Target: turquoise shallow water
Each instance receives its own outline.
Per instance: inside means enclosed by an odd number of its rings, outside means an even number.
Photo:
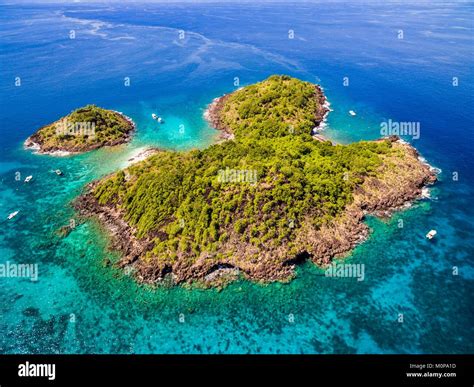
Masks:
[[[0,277],[0,353],[473,353],[474,236],[472,199],[474,188],[472,153],[473,128],[472,71],[472,6],[453,4],[428,8],[422,5],[374,6],[363,9],[353,5],[303,5],[284,6],[235,5],[87,6],[5,6],[1,18],[0,37],[4,69],[1,74],[0,212],[3,217],[15,210],[21,210],[15,220],[0,224],[0,262],[38,263],[39,281]],[[105,257],[116,258],[107,248],[107,238],[93,221],[81,224],[64,239],[56,235],[56,230],[76,217],[70,203],[87,183],[126,165],[129,158],[149,146],[180,150],[209,146],[217,135],[201,117],[207,104],[215,97],[235,89],[235,76],[243,85],[263,79],[273,73],[285,73],[323,84],[333,109],[328,118],[327,136],[342,143],[379,137],[379,123],[387,119],[421,121],[421,139],[411,140],[431,164],[441,168],[440,181],[431,190],[431,199],[422,200],[388,220],[367,219],[373,235],[346,258],[348,262],[365,264],[365,280],[328,278],[311,263],[299,267],[297,279],[288,284],[260,285],[240,280],[223,290],[153,289],[137,285],[124,274],[104,265]],[[137,122],[137,132],[131,144],[72,157],[57,158],[35,155],[22,149],[22,142],[33,130],[88,102],[125,112]],[[164,115],[166,123],[158,127],[150,118],[151,111]],[[29,185],[15,180],[15,172],[35,177]],[[423,236],[434,227],[440,234],[430,243]],[[399,28],[405,29],[405,41],[392,40]],[[456,75],[462,80],[458,88],[451,87],[451,77]],[[289,28],[296,30],[296,39],[289,41],[286,36]],[[351,87],[342,87],[342,77],[350,76]],[[16,75],[22,78],[22,87],[12,85]],[[58,167],[65,173],[61,178],[51,171]],[[131,79],[131,87],[123,87],[124,76]],[[76,30],[76,40],[68,39],[70,29]],[[178,39],[181,28],[187,32],[184,41]],[[349,109],[357,110],[357,117],[348,116]],[[405,322],[397,322],[401,312]],[[451,179],[455,171],[460,179]]]

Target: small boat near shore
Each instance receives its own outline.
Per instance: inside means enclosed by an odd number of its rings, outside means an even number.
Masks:
[[[26,183],[30,182],[32,180],[33,176],[31,175],[30,175],[26,177],[24,181]]]
[[[54,171],[58,176],[62,176],[63,174],[63,172],[61,170],[57,169]]]
[[[151,115],[153,119],[157,121],[159,123],[164,123],[164,121],[162,117],[160,117],[154,113],[151,114],[153,115]]]
[[[14,212],[13,212],[8,215],[7,219],[10,220],[14,218],[19,212],[19,210]]]
[[[436,236],[437,232],[436,230],[431,230],[426,234],[426,238],[430,240],[434,238]]]
[[[350,110],[349,113],[349,115],[354,116],[356,116],[356,112],[354,110]]]

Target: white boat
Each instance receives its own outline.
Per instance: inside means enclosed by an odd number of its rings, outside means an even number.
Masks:
[[[437,231],[435,230],[431,230],[426,234],[426,238],[431,240],[437,233]]]
[[[349,113],[351,116],[356,116],[356,112],[352,110],[350,110]]]
[[[28,183],[33,177],[34,176],[30,175],[25,178],[25,182]]]
[[[63,175],[62,171],[58,169],[54,171],[58,176],[59,176]]]
[[[154,113],[152,113],[152,118],[158,122],[159,123],[164,123],[164,122],[163,118],[158,116]]]
[[[7,219],[10,220],[14,218],[19,212],[20,211],[17,211],[13,212],[9,214]]]

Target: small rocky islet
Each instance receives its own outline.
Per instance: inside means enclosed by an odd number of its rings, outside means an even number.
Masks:
[[[369,230],[363,221],[367,214],[384,216],[421,196],[423,187],[436,181],[436,175],[412,146],[395,137],[342,145],[315,139],[311,134],[321,123],[328,112],[325,95],[319,86],[290,77],[274,75],[261,82],[245,87],[214,100],[206,112],[206,117],[212,125],[221,131],[223,140],[205,149],[184,152],[160,151],[144,160],[89,184],[73,204],[81,216],[97,218],[111,236],[111,247],[122,253],[117,266],[124,268],[139,282],[156,285],[161,283],[221,285],[237,278],[261,282],[287,281],[294,277],[296,265],[303,260],[310,260],[321,266],[329,265],[333,258],[347,253],[368,236]]]
[[[24,144],[26,149],[31,149],[40,154],[47,154],[55,156],[62,156],[72,154],[77,154],[86,152],[107,146],[114,146],[128,142],[135,127],[133,121],[128,117],[119,112],[114,111],[101,108],[95,105],[88,105],[78,109],[50,124],[42,127],[27,139]]]

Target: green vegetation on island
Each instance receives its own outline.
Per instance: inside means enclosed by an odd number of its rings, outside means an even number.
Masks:
[[[324,98],[315,93],[315,85],[285,76],[273,76],[262,82],[243,88],[225,97],[210,114],[235,135],[233,140],[222,142],[206,149],[183,152],[162,151],[145,160],[94,183],[76,205],[86,215],[104,213],[108,222],[125,221],[129,228],[122,231],[120,248],[125,255],[121,265],[131,265],[140,281],[156,283],[168,274],[178,283],[211,278],[213,272],[229,270],[255,280],[285,280],[293,275],[293,258],[306,254],[316,262],[326,261],[334,255],[348,250],[360,239],[362,212],[359,207],[351,219],[347,219],[348,211],[357,204],[368,209],[382,209],[361,194],[368,191],[376,179],[388,176],[401,164],[402,178],[407,175],[407,186],[420,187],[427,181],[429,174],[409,151],[392,139],[333,146],[330,142],[315,141],[310,134],[314,124],[322,120]],[[413,166],[404,161],[409,152]],[[332,229],[340,222],[345,230]],[[327,241],[338,237],[347,241]],[[405,196],[403,200],[413,198],[415,194]]]
[[[79,153],[99,148],[105,146],[111,146],[120,144],[129,140],[130,134],[134,128],[134,124],[130,119],[118,112],[108,110],[93,105],[89,105],[75,110],[68,115],[51,124],[44,126],[26,140],[25,147],[35,149],[42,153],[48,153],[53,154],[57,152]]]
[[[325,98],[319,86],[287,76],[279,76],[275,75],[262,82],[242,88],[215,101],[213,105],[217,109],[210,109],[209,116],[211,123],[219,129],[234,134],[236,138],[242,142],[265,138],[278,138],[293,135],[310,134],[313,128],[320,124],[328,110],[325,104]],[[219,113],[214,115],[214,111]]]

